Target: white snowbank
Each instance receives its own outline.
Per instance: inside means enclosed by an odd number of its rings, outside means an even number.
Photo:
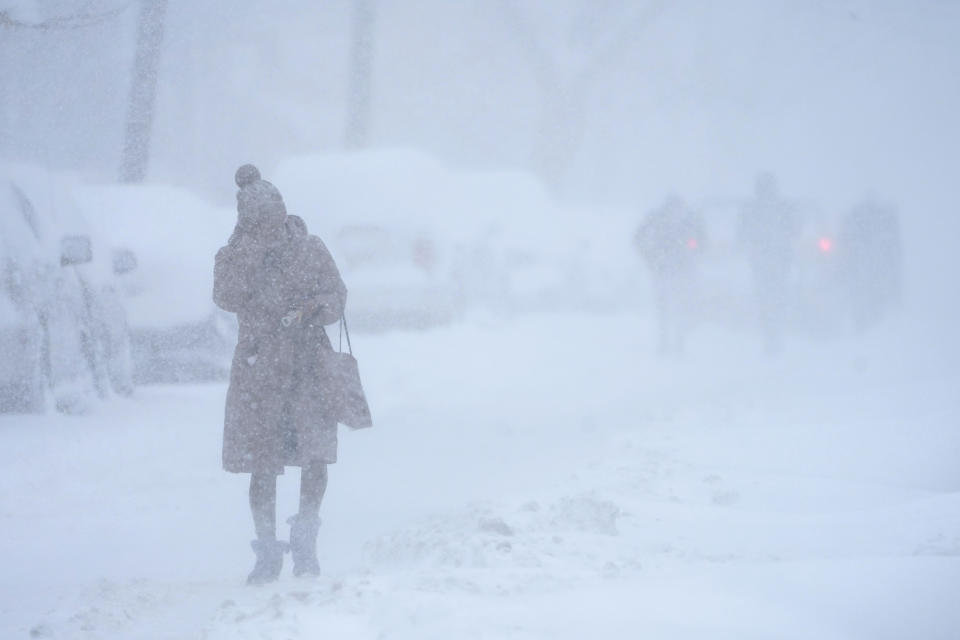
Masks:
[[[0,417],[0,511],[8,541],[1,550],[0,636],[87,638],[291,638],[341,634],[346,637],[669,638],[952,638],[960,624],[954,594],[960,575],[960,516],[955,365],[910,343],[896,349],[889,330],[846,344],[793,343],[780,361],[765,360],[754,341],[698,333],[684,362],[655,361],[652,330],[644,317],[538,316],[493,324],[467,324],[420,333],[393,333],[354,339],[377,426],[370,431],[344,432],[323,510],[320,550],[325,576],[315,581],[294,580],[287,572],[276,585],[257,590],[241,586],[252,560],[245,477],[225,474],[219,466],[224,386],[153,387],[77,420],[61,417]],[[280,479],[280,519],[296,509],[295,472]]]

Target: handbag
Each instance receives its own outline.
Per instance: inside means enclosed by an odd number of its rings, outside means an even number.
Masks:
[[[334,415],[339,423],[353,429],[369,428],[373,424],[367,399],[362,386],[357,360],[353,355],[345,314],[340,318],[340,339],[339,350],[328,354],[328,376],[332,391]],[[342,351],[344,333],[347,339],[348,352]]]

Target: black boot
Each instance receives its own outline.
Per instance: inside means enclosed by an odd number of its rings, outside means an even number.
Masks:
[[[320,569],[316,551],[316,540],[320,524],[320,517],[305,517],[299,514],[291,517],[288,521],[291,525],[290,536],[290,545],[293,562],[293,575],[298,576],[320,576]]]
[[[256,563],[254,568],[247,578],[247,585],[260,585],[275,581],[281,573],[283,562],[283,555],[289,548],[288,544],[281,541],[266,539],[252,540],[251,545],[256,555]]]

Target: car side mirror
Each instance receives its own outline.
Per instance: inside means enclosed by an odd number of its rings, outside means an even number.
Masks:
[[[88,263],[92,261],[92,250],[91,241],[88,236],[80,235],[71,235],[69,236],[64,236],[61,241],[61,266],[73,266]]]
[[[137,269],[138,265],[138,260],[136,254],[132,251],[128,249],[118,249],[113,252],[112,259],[112,266],[114,275],[123,275],[131,272]]]

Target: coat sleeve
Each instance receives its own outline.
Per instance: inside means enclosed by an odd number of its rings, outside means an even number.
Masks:
[[[347,294],[347,290],[331,254],[322,241],[318,238],[312,237],[311,250],[313,263],[317,266],[317,288],[319,294],[328,300],[317,312],[317,316],[322,324],[328,325],[338,321],[344,312]]]
[[[247,282],[249,271],[242,247],[232,240],[218,251],[215,258],[213,297],[215,304],[226,311],[233,312],[238,312],[248,304],[252,296],[252,292]]]

